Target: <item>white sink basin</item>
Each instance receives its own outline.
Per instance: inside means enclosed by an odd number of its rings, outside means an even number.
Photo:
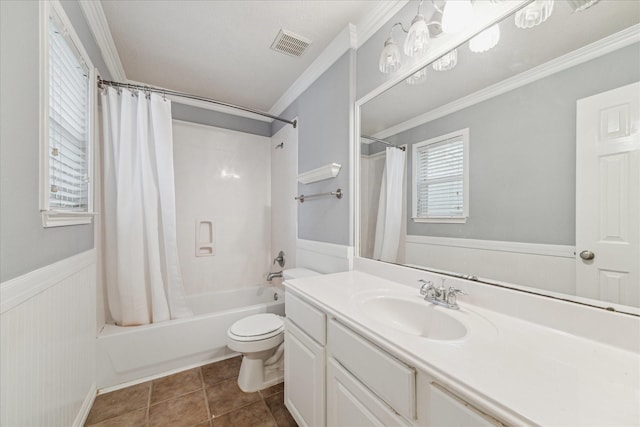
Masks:
[[[384,295],[380,296],[370,296],[360,299],[359,303],[364,314],[378,322],[404,333],[435,340],[460,340],[467,334],[467,329],[464,324],[446,312],[447,308],[437,306],[418,297],[414,298]]]

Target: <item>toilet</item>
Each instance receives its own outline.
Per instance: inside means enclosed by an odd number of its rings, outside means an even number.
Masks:
[[[282,382],[284,378],[284,317],[271,313],[262,313],[246,317],[235,322],[227,331],[227,346],[232,350],[243,354],[238,380],[239,388],[245,392],[254,392]],[[283,270],[283,279],[287,280],[318,275],[321,273],[302,268]]]

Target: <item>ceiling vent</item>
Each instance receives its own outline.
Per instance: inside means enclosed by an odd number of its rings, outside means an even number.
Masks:
[[[288,30],[281,29],[271,46],[271,49],[289,55],[298,57],[302,55],[306,49],[311,44],[311,40],[307,39]]]

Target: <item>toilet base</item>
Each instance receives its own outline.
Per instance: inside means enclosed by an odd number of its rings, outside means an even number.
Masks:
[[[244,355],[241,364],[238,380],[238,386],[244,392],[255,392],[280,383],[284,380],[284,357],[280,357],[279,361],[267,366],[263,365],[265,360],[274,353],[274,349]]]

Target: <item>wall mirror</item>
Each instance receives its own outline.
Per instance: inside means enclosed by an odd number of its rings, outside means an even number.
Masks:
[[[456,62],[449,56],[431,64],[360,106],[359,209],[359,256],[459,276],[638,315],[640,311],[640,153],[638,109],[640,70],[640,8],[636,1],[602,0],[581,11],[590,1],[556,1],[553,13],[542,23],[525,28],[517,26],[515,13],[497,24],[500,41],[494,46],[473,39],[455,50]],[[407,148],[403,152],[389,144]]]

